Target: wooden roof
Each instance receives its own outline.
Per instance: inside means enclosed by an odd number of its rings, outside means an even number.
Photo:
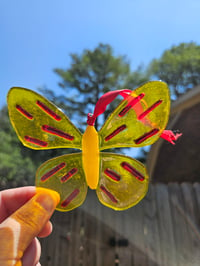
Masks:
[[[148,156],[147,163],[147,167],[151,177],[152,182],[185,182],[183,181],[193,182],[200,181],[200,86],[195,87],[197,88],[192,89],[185,94],[172,104],[171,109],[171,113],[169,122],[168,129],[177,130],[183,133],[182,137],[176,142],[176,145],[172,145],[169,143],[161,139],[154,144],[152,146]]]

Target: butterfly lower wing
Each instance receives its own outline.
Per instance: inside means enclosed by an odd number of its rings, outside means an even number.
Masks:
[[[119,147],[141,147],[146,145],[150,145],[156,141],[162,133],[165,128],[168,121],[170,108],[170,99],[169,90],[165,82],[158,81],[152,81],[144,84],[140,87],[133,91],[131,93],[127,98],[123,100],[106,121],[102,127],[99,132],[100,146],[100,150]]]
[[[7,97],[9,114],[11,122],[16,131],[17,134],[22,143],[26,146],[33,149],[48,149],[65,147],[68,148],[76,148],[81,149],[81,141],[82,135],[79,131],[70,121],[61,110],[45,98],[39,94],[33,91],[23,88],[14,87],[10,89]]]
[[[126,156],[115,154],[102,152],[100,155],[101,162],[100,171],[100,177],[98,186],[96,190],[97,195],[101,203],[115,210],[124,210],[129,208],[137,204],[146,194],[148,189],[148,185],[149,179],[145,168],[143,164],[138,161]]]
[[[79,206],[84,202],[87,192],[87,185],[84,171],[82,165],[82,153],[75,153],[73,154],[69,154],[57,157],[49,160],[42,164],[37,171],[36,176],[36,187],[42,187],[50,189],[57,191],[60,195],[61,200],[57,207],[57,210],[62,211],[69,211]]]

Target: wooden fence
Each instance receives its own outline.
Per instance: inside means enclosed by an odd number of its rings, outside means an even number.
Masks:
[[[126,211],[117,212],[103,206],[98,201],[94,191],[89,191],[86,201],[82,206],[77,209],[67,213],[56,212],[53,217],[54,231],[50,237],[41,240],[42,246],[42,252],[41,265],[46,266],[120,266],[200,266],[200,183],[191,184],[187,183],[179,184],[173,183],[167,185],[161,184],[151,185],[147,196],[137,205]]]

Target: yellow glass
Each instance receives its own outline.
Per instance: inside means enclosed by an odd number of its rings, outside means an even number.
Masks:
[[[25,146],[34,149],[73,148],[82,150],[82,153],[77,153],[60,156],[52,159],[41,165],[36,174],[36,186],[52,189],[59,193],[61,199],[57,209],[61,211],[69,211],[79,206],[84,202],[87,192],[88,185],[91,189],[96,189],[97,195],[101,203],[116,210],[124,210],[138,203],[147,194],[149,178],[144,165],[136,160],[126,156],[109,153],[99,151],[110,148],[125,147],[140,147],[154,143],[160,136],[165,128],[168,120],[170,107],[170,101],[169,90],[165,82],[157,81],[152,81],[144,84],[135,90],[131,92],[129,96],[123,100],[106,121],[98,133],[93,126],[89,124],[83,136],[79,131],[71,122],[62,111],[44,97],[37,93],[24,88],[11,88],[8,94],[8,105],[10,120],[17,133],[18,137]]]

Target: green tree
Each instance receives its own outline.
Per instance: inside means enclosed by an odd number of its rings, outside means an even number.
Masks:
[[[70,67],[66,69],[56,68],[55,71],[61,79],[59,86],[65,91],[64,95],[56,96],[52,90],[43,90],[47,97],[54,101],[59,106],[66,111],[67,114],[72,120],[79,121],[79,128],[82,128],[86,124],[87,114],[92,112],[97,101],[101,95],[108,91],[128,88],[133,89],[138,85],[148,80],[148,76],[140,66],[135,72],[131,72],[129,62],[125,56],[115,56],[110,45],[100,44],[93,50],[84,50],[82,54],[71,54],[70,56],[71,62]],[[104,117],[102,120],[104,121],[110,111],[108,110],[104,113]],[[98,120],[96,127],[101,124]]]
[[[52,150],[33,150],[26,147],[21,143],[17,136],[17,135],[12,126],[9,119],[7,107],[3,107],[0,111],[0,137],[1,141],[0,158],[0,188],[5,187],[9,187],[19,185],[34,184],[35,173],[37,169],[42,163],[51,158],[56,156],[61,155],[67,151],[58,149]]]
[[[173,46],[168,50],[165,51],[159,59],[155,59],[150,63],[149,68],[149,74],[157,79],[160,79],[166,82],[170,87],[172,95],[175,99],[181,95],[181,94],[199,84],[200,84],[200,46],[193,42],[188,43],[182,43],[177,46]]]
[[[10,124],[7,112],[7,108],[5,107],[0,110],[0,137],[1,141],[0,158],[0,189],[20,185],[25,185],[33,183],[34,177],[35,167],[34,163],[30,157],[22,154],[23,147],[20,143],[15,133]]]

